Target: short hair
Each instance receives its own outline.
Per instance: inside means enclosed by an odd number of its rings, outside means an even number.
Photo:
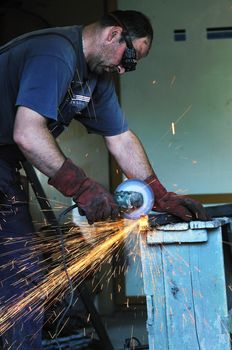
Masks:
[[[140,38],[147,37],[150,39],[150,46],[153,39],[153,29],[150,21],[148,17],[142,13],[138,11],[130,10],[117,10],[110,13],[106,14],[102,16],[99,22],[102,27],[106,27],[111,26],[116,24],[118,25],[122,24],[128,32],[132,40]]]

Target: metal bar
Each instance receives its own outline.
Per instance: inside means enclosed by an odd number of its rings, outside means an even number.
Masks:
[[[22,165],[24,170],[38,202],[41,208],[42,212],[49,224],[53,226],[53,227],[58,225],[58,222],[56,217],[53,211],[49,201],[38,178],[38,177],[33,167],[29,162],[26,161],[22,163]]]
[[[113,346],[109,338],[104,325],[100,318],[95,306],[92,301],[92,299],[88,290],[85,284],[85,283],[82,282],[80,286],[78,287],[78,291],[83,302],[85,306],[91,317],[92,322],[96,331],[98,335],[101,335],[101,340],[105,339],[104,340],[104,350],[114,350]]]
[[[212,217],[223,217],[223,216],[227,217],[231,217],[232,215],[232,204],[221,204],[223,205],[218,205],[206,207],[206,210],[208,214]]]
[[[173,215],[165,213],[161,214],[150,214],[149,217],[149,223],[151,227],[155,227],[161,225],[173,224],[183,222],[181,219]],[[232,217],[232,204],[223,204],[221,205],[217,205],[205,207],[206,211],[210,217],[214,218],[221,217]]]

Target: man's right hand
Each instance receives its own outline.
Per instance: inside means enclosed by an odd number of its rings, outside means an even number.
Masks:
[[[118,207],[114,200],[112,195],[102,186],[98,183],[91,179],[86,176],[83,170],[76,166],[70,159],[66,159],[62,166],[53,177],[49,179],[48,183],[53,186],[66,196],[73,197],[73,200],[77,203],[81,213],[84,213],[90,225],[97,221],[105,220],[108,218],[117,219],[119,212]]]
[[[105,220],[108,218],[116,219],[119,213],[117,204],[115,202],[112,195],[102,186],[100,184],[89,178],[86,179],[81,186],[80,191],[73,196],[73,200],[78,204],[79,212],[84,214],[87,219],[89,224],[93,224],[96,221],[100,221]]]

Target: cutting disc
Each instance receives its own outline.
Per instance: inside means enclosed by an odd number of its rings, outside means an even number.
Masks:
[[[153,192],[150,187],[146,182],[139,179],[130,179],[123,182],[116,188],[115,192],[126,191],[130,192],[131,191],[138,192],[142,194],[143,198],[143,204],[142,206],[138,208],[132,209],[128,212],[128,211],[123,213],[123,217],[129,219],[138,219],[143,215],[147,215],[151,210],[154,204],[154,196]]]

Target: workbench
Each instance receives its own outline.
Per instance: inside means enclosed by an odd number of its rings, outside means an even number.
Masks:
[[[187,223],[170,224],[158,227],[142,234],[140,240],[141,256],[144,286],[147,305],[147,327],[149,343],[149,350],[231,350],[230,342],[231,320],[228,313],[222,241],[222,225],[230,225],[230,219],[222,218],[205,222],[195,221]]]

